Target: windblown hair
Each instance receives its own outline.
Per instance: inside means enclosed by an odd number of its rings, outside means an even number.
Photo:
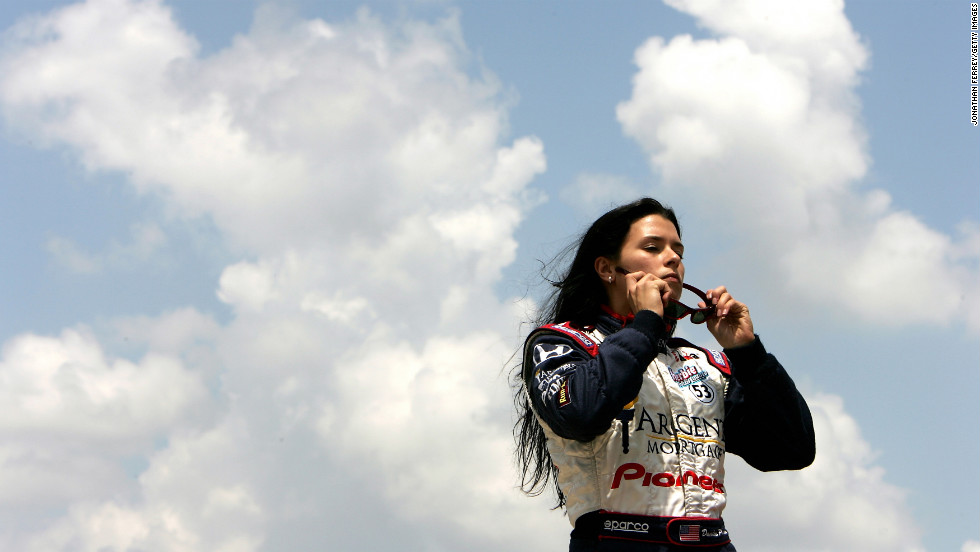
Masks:
[[[672,209],[651,198],[644,198],[608,211],[595,221],[582,237],[559,253],[544,269],[545,279],[555,288],[532,322],[535,329],[543,324],[569,322],[578,327],[595,325],[602,306],[608,302],[607,292],[594,268],[595,261],[600,255],[617,262],[624,242],[633,223],[649,215],[660,215],[672,222],[680,236],[680,226]],[[521,365],[513,369],[513,384],[516,390],[514,399],[518,415],[513,431],[517,446],[515,453],[516,462],[522,473],[522,491],[531,496],[541,495],[547,488],[550,480],[557,493],[556,509],[565,506],[565,498],[558,486],[557,470],[546,445],[547,438],[532,409],[527,388],[529,359],[522,359]],[[574,251],[575,255],[564,274],[554,267]],[[549,270],[561,274],[560,279],[554,280],[548,277]]]

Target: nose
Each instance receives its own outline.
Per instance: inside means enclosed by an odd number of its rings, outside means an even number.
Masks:
[[[679,254],[675,250],[671,249],[667,249],[666,253],[668,257],[664,265],[670,267],[675,267],[679,265],[681,258]]]

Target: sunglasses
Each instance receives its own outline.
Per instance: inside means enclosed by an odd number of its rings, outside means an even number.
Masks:
[[[705,308],[693,308],[683,304],[678,301],[671,299],[665,307],[664,317],[674,320],[680,320],[690,314],[692,324],[700,324],[705,322],[715,314],[715,308],[711,303],[704,292],[691,285],[684,283],[683,288],[689,290],[701,299],[707,307]],[[625,276],[630,273],[621,267],[616,267],[616,271]]]

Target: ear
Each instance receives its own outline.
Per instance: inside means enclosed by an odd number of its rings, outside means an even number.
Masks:
[[[605,283],[610,283],[611,278],[615,281],[615,270],[616,264],[610,259],[603,256],[595,258],[594,267],[599,278]]]

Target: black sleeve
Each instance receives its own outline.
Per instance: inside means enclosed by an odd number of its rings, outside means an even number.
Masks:
[[[724,350],[732,364],[733,380],[726,398],[725,442],[727,451],[742,457],[748,464],[762,471],[801,469],[811,464],[815,456],[815,436],[809,408],[790,377],[774,356],[766,351],[757,335],[756,340],[750,345]]]
[[[572,337],[555,331],[539,331],[531,335],[525,348],[524,377],[533,408],[540,418],[559,436],[586,442],[608,430],[612,421],[623,408],[638,395],[645,369],[656,356],[666,334],[665,322],[653,311],[640,311],[629,325],[604,339],[594,356]]]

